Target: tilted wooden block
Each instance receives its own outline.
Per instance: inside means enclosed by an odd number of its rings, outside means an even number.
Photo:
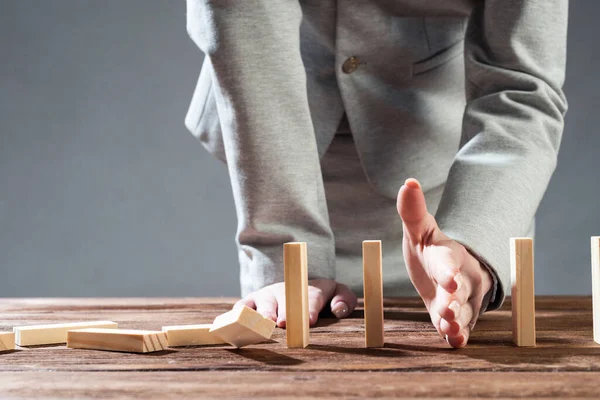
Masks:
[[[384,324],[383,301],[382,262],[382,248],[380,239],[371,241],[363,241],[363,274],[364,296],[365,339],[365,344],[367,348],[384,347]]]
[[[117,329],[87,328],[89,329],[69,330],[67,336],[67,347],[79,349],[88,349],[127,352],[143,353],[161,351],[165,349],[168,345],[166,332],[158,331],[131,330]]]
[[[230,311],[219,316],[215,319],[209,332],[219,337],[224,341],[238,348],[248,345],[263,342],[271,338],[273,332],[276,324],[273,320],[265,318],[258,312],[245,306]]]
[[[0,332],[0,352],[8,351],[16,349],[15,348],[15,336],[14,332]]]
[[[596,343],[600,344],[600,237],[591,237],[591,264],[592,268],[591,275],[592,279],[593,317],[593,336]]]
[[[117,328],[118,324],[111,321],[89,321],[87,322],[81,322],[58,324],[52,324],[14,327],[13,330],[15,334],[16,344],[20,346],[28,346],[52,344],[67,343],[67,331],[76,329],[93,328]]]
[[[305,242],[292,242],[284,244],[284,273],[286,304],[286,336],[288,348],[304,348],[308,346],[310,341],[309,331],[308,290],[307,251],[307,246]]]
[[[227,343],[219,337],[209,331],[211,330],[212,324],[200,324],[198,325],[168,326],[162,327],[162,331],[166,332],[169,347],[202,345],[211,345]]]
[[[533,239],[529,238],[511,238],[510,246],[511,256],[511,276],[512,288],[511,292],[512,304],[513,336],[513,341],[517,346],[536,347],[535,304],[534,275],[534,258]]]

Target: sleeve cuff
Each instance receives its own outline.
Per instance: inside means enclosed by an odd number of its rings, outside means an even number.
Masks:
[[[493,281],[490,290],[484,295],[479,315],[481,315],[487,311],[492,311],[501,307],[504,299],[504,289],[499,278],[498,274],[483,257],[475,252],[468,246],[463,243],[460,243],[466,248],[469,253],[479,261],[480,265],[490,273]]]

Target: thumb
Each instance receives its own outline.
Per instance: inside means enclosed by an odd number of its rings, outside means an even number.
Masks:
[[[419,182],[415,179],[411,178],[406,180],[405,184],[399,190],[397,201],[397,210],[403,222],[405,234],[414,243],[419,243],[423,242],[423,237],[430,233],[432,228],[436,226],[435,221],[432,215],[428,213],[424,195]]]

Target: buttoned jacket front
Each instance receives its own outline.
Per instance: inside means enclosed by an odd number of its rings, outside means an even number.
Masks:
[[[237,236],[244,294],[282,279],[281,243],[297,240],[309,242],[310,275],[314,277],[331,277],[335,261],[334,240],[328,221],[319,165],[345,113],[369,183],[381,194],[393,198],[406,177],[418,177],[426,192],[437,193],[427,203],[445,233],[466,246],[497,273],[501,300],[509,279],[508,238],[525,235],[531,229],[535,213],[554,169],[567,105],[562,90],[566,56],[567,0],[320,0],[290,1],[188,0],[188,32],[206,56],[185,124],[214,155],[228,164],[239,222]]]

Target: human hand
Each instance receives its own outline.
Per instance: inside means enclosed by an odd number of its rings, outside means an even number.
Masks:
[[[320,312],[328,302],[334,315],[338,318],[345,318],[353,311],[357,304],[357,300],[356,296],[347,286],[330,279],[315,279],[308,282],[308,304],[310,326],[316,324]],[[286,326],[286,311],[285,284],[282,282],[266,286],[238,301],[234,306],[234,308],[245,306],[255,309],[266,318],[269,318],[276,322],[278,327],[283,328]]]
[[[397,208],[403,223],[403,250],[405,262],[411,281],[423,300],[435,327],[446,339],[451,346],[457,348],[465,346],[478,318],[483,298],[491,287],[493,280],[489,272],[464,246],[445,235],[438,226],[433,215],[428,213],[423,192],[417,180],[410,179],[399,189]]]

